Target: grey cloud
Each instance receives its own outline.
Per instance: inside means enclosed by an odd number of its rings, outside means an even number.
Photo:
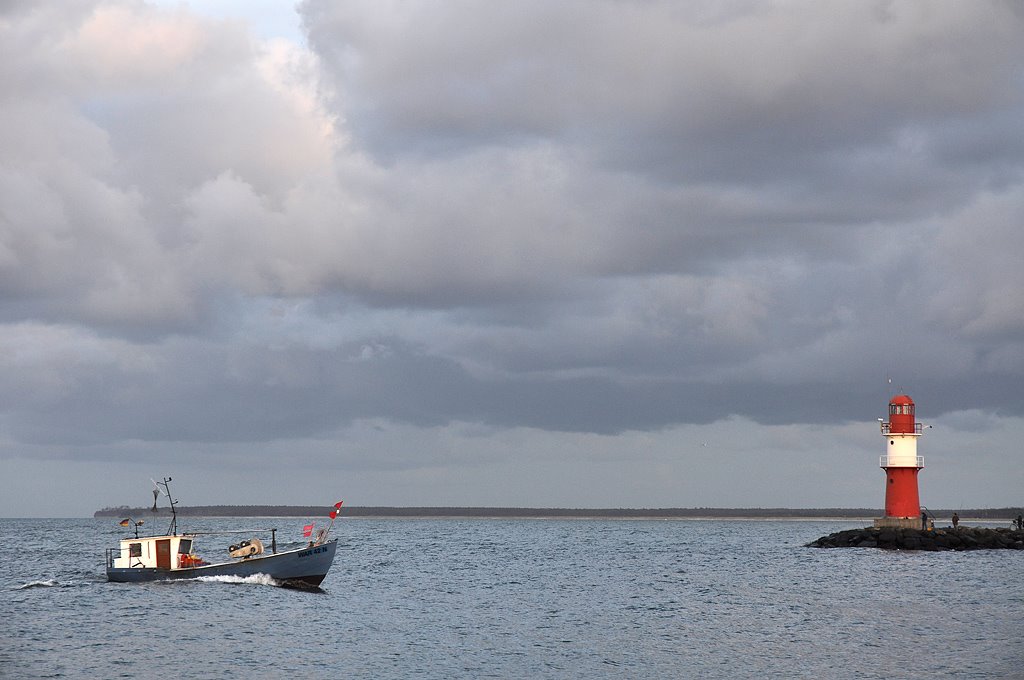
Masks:
[[[242,442],[272,457],[273,442],[301,442],[325,461],[333,441],[355,462],[345,438],[372,422],[394,437],[379,470],[449,464],[441,431],[455,423],[481,428],[481,450],[506,450],[494,438],[523,427],[544,452],[587,432],[636,445],[638,431],[670,436],[738,416],[751,428],[779,425],[839,427],[848,419],[873,421],[885,403],[887,374],[906,387],[930,414],[983,413],[982,429],[1022,416],[1021,185],[1024,170],[1021,14],[1008,4],[933,2],[781,6],[758,3],[332,3],[308,0],[300,6],[311,49],[254,40],[242,24],[134,3],[6,3],[0,33],[0,383],[5,457],[28,448],[78,455],[164,454],[172,441],[234,452]],[[399,452],[420,436],[439,437],[423,460]]]
[[[515,6],[456,3],[440,8],[428,3],[407,3],[397,10],[372,3],[337,5],[309,0],[301,8],[313,43],[333,75],[337,100],[361,140],[386,153],[408,153],[442,138],[454,148],[540,136],[602,148],[610,141],[618,148],[664,149],[685,165],[692,157],[676,151],[708,149],[708,155],[694,167],[699,178],[715,177],[705,162],[725,153],[720,165],[729,177],[749,178],[750,167],[793,157],[816,161],[828,149],[854,148],[887,137],[911,122],[929,123],[978,113],[1014,98],[1006,94],[1015,77],[1011,55],[1018,54],[1019,16],[997,3],[966,9],[954,3],[906,3],[890,6],[883,17],[871,4],[847,4],[840,7],[752,5],[714,22],[695,21],[693,8],[683,11],[671,3],[520,3]]]

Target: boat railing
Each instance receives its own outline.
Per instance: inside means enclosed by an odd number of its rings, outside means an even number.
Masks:
[[[252,534],[269,532],[271,535],[271,553],[277,553],[276,528],[269,528],[267,529],[237,530],[198,531],[200,532],[186,532],[182,534],[185,536],[193,537],[202,536],[224,535],[237,534]]]
[[[113,568],[115,560],[120,559],[122,555],[123,549],[119,546],[105,549],[105,556],[107,568]]]
[[[272,532],[276,532],[277,528],[260,528],[256,529],[228,530],[193,531],[182,532],[182,536],[206,536],[217,535],[240,534],[251,534]]]

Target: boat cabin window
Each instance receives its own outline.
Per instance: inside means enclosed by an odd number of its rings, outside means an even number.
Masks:
[[[129,546],[129,557],[141,557],[142,553],[142,547],[141,543],[131,543]]]
[[[192,539],[181,539],[179,543],[178,550],[178,554],[186,554],[190,553],[192,545]]]

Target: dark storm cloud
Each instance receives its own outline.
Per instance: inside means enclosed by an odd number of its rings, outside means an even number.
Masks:
[[[394,339],[378,338],[371,353],[365,345],[342,346],[328,351],[201,346],[172,343],[159,358],[133,362],[123,357],[117,366],[54,366],[50,379],[61,381],[54,391],[29,393],[23,401],[4,405],[13,420],[8,433],[28,445],[94,445],[122,441],[172,441],[186,443],[253,442],[306,437],[331,437],[353,423],[385,416],[392,421],[426,428],[446,425],[452,421],[475,422],[499,428],[524,427],[553,431],[615,434],[630,430],[662,429],[681,422],[707,424],[722,418],[724,412],[767,424],[802,422],[837,424],[850,419],[873,420],[884,397],[880,380],[821,381],[805,375],[796,381],[738,379],[712,382],[674,377],[620,380],[604,376],[552,378],[541,373],[495,380],[472,375],[454,362],[422,354]],[[964,386],[959,376],[920,376],[914,380],[917,396],[933,414],[975,408],[1002,414],[1019,414],[1024,407],[1017,377],[988,372],[976,383]],[[79,351],[101,353],[101,342],[90,351],[78,340]],[[27,382],[41,377],[21,376]]]

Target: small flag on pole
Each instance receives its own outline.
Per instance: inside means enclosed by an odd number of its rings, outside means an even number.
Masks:
[[[311,537],[314,527],[314,522],[304,526],[303,533],[304,537]]]
[[[332,520],[336,518],[343,504],[343,501],[339,501],[334,505],[334,509],[328,514]]]
[[[124,519],[119,522],[119,526],[125,527],[129,525],[130,523],[130,519]]]

